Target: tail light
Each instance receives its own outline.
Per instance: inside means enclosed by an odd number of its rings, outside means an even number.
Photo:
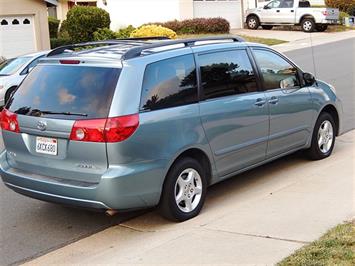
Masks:
[[[323,10],[325,11],[322,11],[322,13],[324,16],[328,16],[329,14],[327,10]]]
[[[10,131],[18,133],[20,132],[19,125],[17,117],[17,114],[11,112],[6,109],[3,109],[1,113],[0,124],[1,122],[1,127],[3,130]]]
[[[139,114],[134,114],[132,115],[123,116],[117,117],[104,119],[82,120],[77,120],[74,124],[70,136],[70,140],[80,141],[95,142],[120,142],[125,140],[131,136],[135,131],[139,124]]]

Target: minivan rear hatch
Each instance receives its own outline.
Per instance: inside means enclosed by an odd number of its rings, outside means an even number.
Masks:
[[[41,64],[33,69],[7,104],[2,114],[2,122],[4,144],[7,151],[7,161],[12,168],[26,172],[38,178],[52,178],[58,181],[73,184],[88,185],[98,183],[102,174],[107,170],[108,164],[106,148],[106,143],[100,134],[105,126],[105,122],[108,116],[111,103],[120,73],[121,68],[87,66],[71,61],[65,61],[69,64]],[[90,125],[73,133],[73,129],[78,123]]]

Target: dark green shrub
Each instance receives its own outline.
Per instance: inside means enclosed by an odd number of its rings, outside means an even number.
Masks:
[[[129,38],[131,34],[136,28],[131,25],[130,25],[125,28],[123,28],[119,29],[117,33],[116,34],[116,38]]]
[[[60,46],[71,44],[73,42],[70,39],[66,38],[50,38],[50,43],[51,49],[53,49]]]
[[[342,11],[347,12],[349,7],[355,4],[355,0],[325,0],[325,2],[328,7],[339,8],[341,12]]]
[[[229,33],[230,29],[230,24],[226,19],[217,17],[219,18],[198,18],[183,20],[181,21],[175,20],[162,23],[148,23],[151,24],[156,24],[170,29],[174,31],[178,34],[193,34],[214,33],[212,34],[219,33]]]
[[[53,17],[48,17],[49,30],[50,38],[57,38],[58,34],[58,30],[60,22],[61,21]]]
[[[347,13],[351,16],[355,16],[355,2],[354,4],[350,5],[351,6],[347,9]]]
[[[108,28],[101,28],[103,29],[99,29],[93,33],[93,37],[95,41],[105,40],[116,39],[116,33]]]
[[[93,37],[94,32],[101,28],[109,28],[110,24],[110,18],[109,13],[102,9],[101,8],[93,7],[76,6],[68,11],[67,16],[65,27],[67,30],[72,41],[75,42],[82,42],[91,41],[95,38]]]

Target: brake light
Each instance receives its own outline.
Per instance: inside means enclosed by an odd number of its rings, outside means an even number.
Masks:
[[[80,62],[80,60],[60,60],[58,61],[62,64],[79,64]]]
[[[123,141],[127,139],[134,133],[137,128],[139,124],[139,117],[137,113],[132,115],[123,116],[117,117],[104,119],[82,120],[77,120],[74,124],[70,136],[70,140],[80,141],[95,142],[119,142]]]
[[[20,132],[19,127],[18,119],[17,118],[17,114],[11,112],[6,109],[3,109],[1,113],[1,127],[3,130],[10,131],[18,133]]]
[[[322,11],[322,13],[324,16],[328,16],[329,14],[327,10],[323,10],[325,11]]]

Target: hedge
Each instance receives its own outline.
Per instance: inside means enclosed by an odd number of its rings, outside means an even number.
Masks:
[[[50,38],[57,38],[58,34],[58,30],[60,22],[61,21],[53,17],[48,17],[48,21],[49,29]]]
[[[69,39],[65,38],[50,38],[50,43],[51,49],[53,49],[60,46],[71,44],[73,42]]]
[[[110,18],[109,13],[104,10],[100,8],[94,7],[76,6],[68,11],[66,20],[65,27],[72,41],[76,43],[81,42],[91,41],[95,38],[93,37],[94,32],[101,28],[109,28],[110,24]]]
[[[193,34],[216,33],[229,33],[230,29],[230,25],[227,20],[223,18],[218,17],[216,18],[200,18],[188,19],[180,21],[176,20],[166,22],[154,23],[148,23],[151,24],[156,24],[170,29],[174,31],[178,34]]]
[[[168,28],[158,25],[145,25],[135,30],[131,33],[130,37],[149,37],[156,36],[167,37],[171,39],[175,39],[177,38],[177,34],[172,30]]]
[[[355,5],[355,0],[325,0],[326,5],[330,7],[337,8],[341,9],[339,10],[341,11],[348,12],[348,10],[351,6]]]

